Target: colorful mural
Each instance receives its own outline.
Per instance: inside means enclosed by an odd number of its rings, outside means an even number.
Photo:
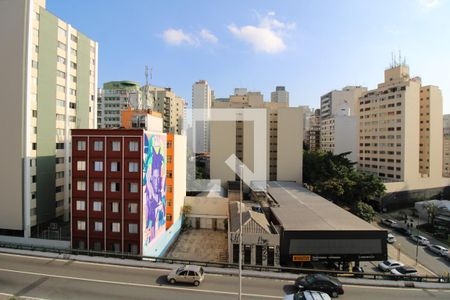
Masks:
[[[165,232],[166,224],[166,156],[167,152],[166,145],[166,134],[144,133],[143,182],[143,218],[143,247],[142,252],[144,256],[153,256],[151,249],[153,243]]]

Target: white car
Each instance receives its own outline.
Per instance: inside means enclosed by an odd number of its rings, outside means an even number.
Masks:
[[[434,244],[428,244],[427,247],[430,251],[441,256],[447,256],[449,252],[450,251],[446,248],[442,246]]]
[[[385,272],[390,270],[393,269],[404,266],[402,263],[394,260],[388,259],[388,260],[381,262],[378,264],[378,268],[383,271]]]
[[[382,219],[381,222],[383,224],[390,227],[395,227],[397,224],[398,223],[394,220],[390,219]]]
[[[387,238],[387,243],[393,244],[392,243],[396,242],[396,238],[395,237],[392,233],[388,233]]]
[[[418,274],[417,270],[413,267],[406,266],[402,266],[391,270],[391,274],[395,275],[410,276],[417,276]]]
[[[411,240],[412,240],[420,245],[424,246],[429,244],[430,243],[428,239],[422,236],[418,235],[412,235],[410,236]]]
[[[312,291],[306,290],[308,291],[300,291],[294,294],[289,294],[287,295],[282,299],[287,300],[331,300],[331,298],[327,293],[316,291]]]

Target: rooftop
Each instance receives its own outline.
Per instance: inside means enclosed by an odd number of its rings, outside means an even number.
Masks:
[[[267,187],[267,193],[280,205],[276,207],[270,207],[273,213],[285,230],[296,231],[324,231],[329,230],[352,231],[356,230],[363,231],[371,231],[382,230],[375,227],[356,216],[334,204],[326,199],[310,191],[298,184],[293,182],[278,182],[268,182]]]

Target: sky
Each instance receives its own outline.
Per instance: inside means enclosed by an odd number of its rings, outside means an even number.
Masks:
[[[217,98],[232,95],[235,87],[245,87],[253,91],[261,91],[269,101],[270,93],[278,85],[284,85],[289,92],[291,106],[306,105],[317,108],[320,102],[320,96],[348,85],[361,85],[372,89],[383,80],[384,70],[390,65],[392,53],[401,53],[410,67],[411,76],[420,76],[424,85],[437,85],[442,89],[444,100],[444,113],[450,113],[450,0],[319,0],[315,1],[285,0],[232,0],[222,1],[202,0],[178,1],[162,0],[158,1],[146,0],[47,0],[47,9],[92,39],[99,43],[99,88],[105,82],[117,80],[131,80],[145,83],[145,64],[152,68],[151,84],[171,88],[191,104],[192,85],[195,81],[203,79],[208,81]]]

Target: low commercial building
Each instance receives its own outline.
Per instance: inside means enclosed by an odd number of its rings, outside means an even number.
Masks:
[[[190,228],[195,229],[226,230],[226,221],[228,218],[228,199],[214,193],[202,193],[196,196],[189,196],[185,197],[184,205],[190,208],[190,212],[186,216],[186,222]]]
[[[268,182],[267,189],[272,217],[271,222],[279,229],[280,239],[280,264],[284,266],[298,266],[304,262],[329,261],[350,262],[381,260],[387,259],[387,231],[377,228],[320,196],[293,182]]]
[[[253,210],[252,208],[238,202],[230,202],[229,208],[230,212],[228,239],[229,263],[239,263],[239,237],[241,228],[240,223],[240,209],[242,209],[242,260],[243,264],[247,264],[265,266],[280,266],[280,235],[276,228],[266,217],[262,210],[257,207]]]

